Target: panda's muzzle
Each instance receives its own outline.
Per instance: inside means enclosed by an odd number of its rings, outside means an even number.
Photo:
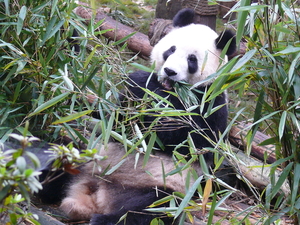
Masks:
[[[178,74],[174,71],[175,70],[170,69],[167,67],[165,67],[164,70],[166,74],[166,75],[170,76],[174,76]]]

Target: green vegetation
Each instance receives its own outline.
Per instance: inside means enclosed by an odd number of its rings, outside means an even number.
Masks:
[[[148,29],[151,22],[154,17],[157,0],[148,0],[142,1],[139,4],[138,1],[120,0],[116,0],[112,1],[108,0],[99,0],[97,1],[84,1],[87,2],[94,2],[95,7],[98,8],[109,9],[109,15],[116,20],[134,28],[136,30],[144,33],[148,33]]]
[[[185,118],[189,115],[175,111],[170,107],[162,108],[149,98],[137,105],[121,107],[118,100],[129,72],[129,65],[134,59],[125,54],[126,44],[116,47],[120,43],[107,42],[96,29],[102,21],[95,25],[93,21],[87,24],[72,11],[76,5],[71,0],[50,2],[45,0],[31,1],[21,0],[12,2],[0,0],[0,138],[2,142],[8,140],[11,134],[18,139],[27,139],[33,135],[48,141],[56,140],[60,137],[66,135],[71,138],[75,145],[80,141],[86,144],[88,149],[94,149],[99,142],[106,144],[111,136],[124,143],[129,153],[134,153],[138,147],[143,146],[147,157],[151,151],[155,140],[155,133],[134,125],[136,120],[153,111],[160,111],[162,116],[175,115]],[[221,91],[229,90],[236,92],[243,102],[245,93],[251,93],[255,98],[256,104],[251,112],[231,107],[232,117],[227,130],[237,121],[251,121],[247,138],[248,154],[255,133],[262,127],[271,138],[261,144],[275,144],[277,161],[271,165],[271,182],[262,194],[255,199],[256,205],[246,209],[243,220],[234,217],[229,221],[233,224],[249,223],[249,213],[258,208],[264,213],[259,222],[263,224],[280,223],[282,214],[292,218],[294,224],[298,224],[300,216],[300,192],[299,188],[300,176],[300,126],[299,122],[300,114],[300,49],[299,6],[293,1],[263,0],[258,4],[250,5],[250,0],[240,0],[235,9],[238,14],[236,23],[238,40],[247,40],[247,52],[241,57],[234,58],[217,72],[218,77],[211,88],[207,91],[207,101]],[[14,150],[11,158],[7,159],[7,154],[0,152],[0,195],[1,211],[12,224],[17,224],[27,218],[35,224],[39,224],[34,216],[23,211],[18,204],[24,200],[29,202],[31,194],[41,188],[35,170],[39,162],[35,157],[31,156],[34,167],[24,164],[23,156],[28,153],[24,151],[29,141],[22,148]],[[203,206],[191,200],[193,191],[184,196],[178,192],[166,200],[173,204],[176,198],[184,199],[178,208],[164,209],[169,215],[178,216],[180,212],[185,212],[186,218],[192,221],[191,211],[202,210]],[[207,215],[207,222],[211,225],[214,211],[236,190],[227,185],[225,190],[213,194],[207,206],[211,209]],[[124,14],[141,15],[149,21],[144,15],[145,11],[130,5],[132,1],[127,3],[116,1],[111,8],[124,12],[132,10]],[[229,144],[220,142],[216,145],[222,150],[211,149],[216,154],[231,159],[233,156]],[[200,199],[207,199],[209,195],[209,184],[206,190],[198,186],[199,178],[191,190],[197,190]],[[200,155],[200,162],[206,172],[203,177],[208,183],[212,180],[221,183],[209,174],[203,158]],[[286,179],[292,191],[286,196],[280,192],[280,187]],[[73,42],[69,42],[73,36],[75,29],[80,36],[74,38],[81,51],[77,53]],[[188,161],[181,156],[175,153],[178,160],[188,165],[199,157],[193,157]],[[80,156],[85,160],[93,160],[95,150]],[[94,111],[99,111],[99,120],[85,119]],[[279,167],[283,170],[280,178],[275,181],[274,172]],[[91,121],[95,125],[90,131],[86,130]],[[144,141],[147,136],[150,140],[146,147]],[[185,144],[193,146],[190,138]],[[147,110],[146,105],[151,105],[153,110]],[[122,114],[123,121],[116,122]],[[73,155],[69,158],[76,160],[77,156]],[[98,4],[113,4],[104,1]],[[181,98],[187,98],[186,92]],[[98,135],[99,130],[105,131]],[[148,94],[156,97],[153,93]],[[220,165],[221,160],[216,163]]]
[[[299,6],[295,2],[287,1],[260,1],[260,4],[256,4],[250,5],[251,0],[241,0],[237,9],[238,14],[237,21],[237,37],[239,42],[242,38],[246,38],[248,50],[242,58],[238,59],[233,59],[228,65],[236,61],[233,67],[221,76],[227,76],[225,84],[234,85],[239,94],[242,95],[247,92],[253,93],[256,97],[255,101],[256,105],[252,113],[245,117],[253,123],[248,128],[250,129],[247,136],[247,150],[250,154],[250,147],[255,133],[262,127],[271,138],[265,141],[260,145],[273,144],[276,146],[276,156],[278,160],[271,165],[272,173],[270,174],[271,182],[265,189],[265,195],[260,196],[258,207],[264,210],[265,216],[260,220],[265,224],[269,224],[280,221],[280,217],[286,213],[292,218],[294,224],[299,224],[300,194],[299,184],[300,160],[299,154],[300,142],[299,136],[300,128],[299,124],[300,84],[299,72],[300,62],[300,47],[299,12]],[[280,191],[280,187],[283,183],[287,179],[291,189],[290,195],[284,196]],[[281,167],[283,171],[278,181],[274,180],[274,172],[277,167]]]

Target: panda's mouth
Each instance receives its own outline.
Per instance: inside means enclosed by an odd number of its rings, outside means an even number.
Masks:
[[[171,90],[173,88],[174,84],[174,80],[171,79],[167,77],[165,78],[161,81],[162,86],[167,90]]]

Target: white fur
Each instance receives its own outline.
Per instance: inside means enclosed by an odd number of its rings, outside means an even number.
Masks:
[[[169,173],[176,168],[176,167],[170,156],[157,152],[155,156],[150,157],[146,165],[143,168],[143,157],[140,157],[135,170],[134,166],[135,162],[135,154],[129,154],[125,159],[126,161],[115,171],[111,175],[101,176],[101,172],[97,170],[94,163],[92,162],[84,166],[82,172],[67,192],[67,196],[62,202],[60,208],[72,219],[78,220],[91,218],[92,214],[96,213],[101,214],[107,214],[111,213],[115,210],[112,205],[112,199],[117,198],[120,190],[128,188],[166,187],[184,193],[186,192],[185,182],[189,173],[188,169],[170,176],[167,176],[164,182],[162,165],[164,169],[165,174]],[[107,159],[100,161],[99,164],[103,170],[113,167],[121,161],[125,153],[123,146],[118,143],[109,143],[106,147],[101,149],[99,154],[103,156],[107,156]],[[202,174],[199,164],[196,164],[191,167],[196,170],[199,176]],[[110,184],[113,184],[113,187],[106,187]],[[192,178],[190,185],[195,181]]]
[[[215,44],[215,40],[218,36],[217,33],[207,26],[198,24],[191,24],[185,27],[175,28],[158,42],[154,47],[151,54],[151,59],[152,63],[155,62],[156,69],[160,80],[168,77],[164,70],[165,66],[177,72],[177,75],[169,77],[171,79],[175,81],[185,81],[193,85],[205,79],[210,75],[217,71],[220,59],[221,50],[217,49]],[[194,74],[190,74],[188,71],[187,57],[191,54],[195,54],[198,60],[198,71]],[[176,50],[165,62],[162,54],[172,46],[176,46]],[[209,84],[204,82],[203,86]]]

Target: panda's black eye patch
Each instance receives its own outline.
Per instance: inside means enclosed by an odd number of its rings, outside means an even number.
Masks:
[[[196,55],[192,54],[190,54],[187,59],[188,63],[188,69],[189,73],[191,73],[192,74],[197,72],[198,68],[198,61]]]
[[[173,54],[176,50],[176,46],[171,46],[170,48],[163,53],[163,59],[166,61],[169,56]]]

